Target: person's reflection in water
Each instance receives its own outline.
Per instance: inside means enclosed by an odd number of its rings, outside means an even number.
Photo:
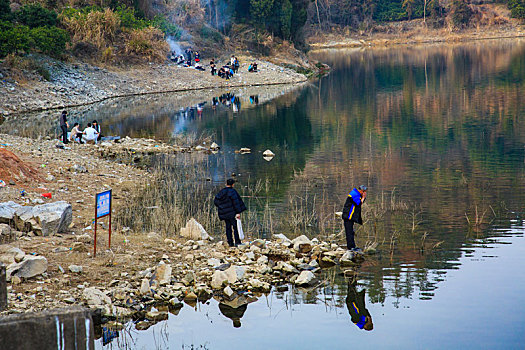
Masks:
[[[223,303],[219,303],[219,308],[222,314],[227,317],[231,319],[233,321],[233,325],[236,329],[237,328],[241,327],[241,323],[240,319],[242,318],[244,314],[247,309],[247,304],[240,305],[239,307],[235,308],[231,306],[227,305]]]
[[[364,329],[370,332],[373,328],[372,318],[369,312],[365,306],[365,299],[366,291],[364,288],[362,291],[358,292],[356,288],[356,283],[355,279],[351,279],[353,280],[348,282],[348,286],[346,302],[349,313],[351,317],[351,321],[357,326],[361,329]]]

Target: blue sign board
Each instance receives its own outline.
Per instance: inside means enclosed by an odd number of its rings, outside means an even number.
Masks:
[[[111,190],[110,190],[96,194],[96,218],[100,218],[104,216],[109,215],[111,211]]]

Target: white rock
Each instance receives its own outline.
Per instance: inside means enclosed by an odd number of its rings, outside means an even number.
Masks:
[[[171,281],[172,272],[172,268],[170,264],[159,264],[156,269],[156,277],[160,285],[165,285],[170,283]]]
[[[68,268],[70,272],[75,273],[82,273],[83,271],[83,267],[78,265],[69,265]]]
[[[141,284],[140,290],[139,291],[141,295],[146,295],[150,293],[150,286],[149,279],[145,278],[143,278]]]
[[[206,231],[201,224],[197,222],[194,218],[192,218],[187,222],[186,227],[182,228],[180,232],[181,236],[194,240],[208,240],[210,237],[207,233]]]
[[[304,235],[302,235],[292,240],[293,246],[295,251],[303,253],[307,253],[312,250],[312,242]]]
[[[295,281],[295,284],[298,285],[308,285],[312,283],[314,281],[315,277],[314,273],[306,270],[301,272]]]
[[[7,265],[17,262],[18,262],[22,261],[25,255],[23,251],[16,247],[13,247],[9,245],[0,245],[0,262],[2,262]]]
[[[234,293],[234,291],[228,286],[226,287],[225,287],[223,291],[225,295],[231,298]]]
[[[270,150],[268,149],[264,151],[263,154],[264,157],[273,157],[276,155]]]
[[[9,282],[11,276],[15,276],[23,278],[30,278],[41,274],[47,271],[48,263],[46,258],[42,256],[25,255],[22,261],[18,263],[14,263],[8,266],[6,272],[6,277]]]
[[[262,256],[257,259],[257,263],[260,264],[267,264],[269,259],[268,258],[268,257],[264,255]]]
[[[110,305],[111,303],[111,299],[104,293],[98,289],[93,287],[88,287],[90,288],[85,288],[82,293],[83,298],[87,302],[89,306],[93,306]]]
[[[233,265],[228,268],[228,269],[224,271],[228,277],[228,281],[232,284],[243,279],[244,277],[245,272],[245,268],[241,266],[237,266]]]
[[[221,289],[224,284],[229,282],[228,281],[228,276],[224,271],[220,271],[219,270],[215,271],[212,277],[211,283],[211,287],[214,289]]]
[[[212,267],[216,267],[220,265],[221,265],[221,261],[219,259],[215,258],[210,258],[207,260],[207,264]]]

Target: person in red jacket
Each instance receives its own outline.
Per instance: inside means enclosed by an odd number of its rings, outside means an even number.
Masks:
[[[355,233],[353,227],[354,223],[363,224],[361,213],[361,207],[365,200],[367,191],[367,186],[362,185],[357,188],[355,188],[349,193],[344,205],[342,217],[344,224],[345,231],[347,244],[347,250],[357,250],[354,237]]]

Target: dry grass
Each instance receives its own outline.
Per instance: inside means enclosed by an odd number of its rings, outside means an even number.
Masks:
[[[60,15],[60,19],[65,28],[70,32],[73,42],[79,42],[81,41],[90,43],[101,49],[105,48],[111,45],[117,34],[117,32],[120,26],[120,19],[118,15],[110,9],[106,9],[103,11],[94,11],[84,14],[79,13],[75,15],[71,16]]]
[[[146,58],[151,61],[157,61],[161,62],[166,59],[166,55],[169,49],[169,44],[165,41],[163,32],[157,28],[151,27],[141,29],[136,29],[132,30],[128,39],[125,45],[125,50],[126,54],[135,54]]]

